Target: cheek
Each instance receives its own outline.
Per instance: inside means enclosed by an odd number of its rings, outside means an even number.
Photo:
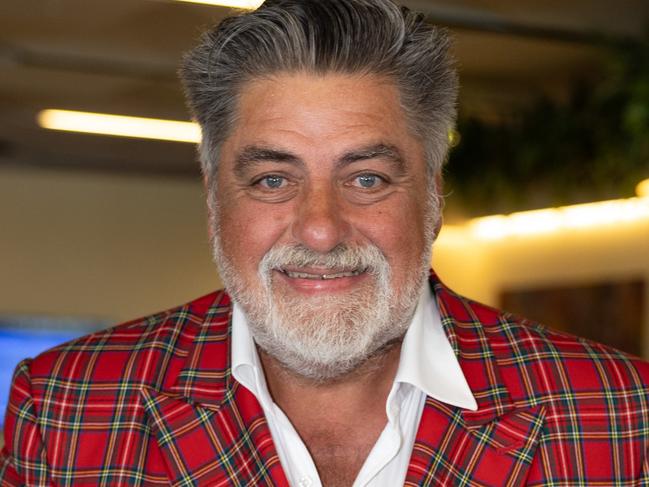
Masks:
[[[401,205],[397,205],[377,211],[372,215],[366,215],[358,220],[358,228],[362,228],[361,232],[383,252],[393,267],[394,272],[398,274],[412,270],[414,266],[419,264],[425,241],[424,223],[425,213],[424,207],[415,201],[409,201]]]
[[[223,249],[231,258],[243,266],[248,266],[256,268],[259,262],[270,248],[280,239],[284,231],[284,218],[281,212],[269,211],[267,207],[262,208],[257,204],[241,201],[235,201],[234,204],[226,205],[221,209],[220,218],[221,238]]]

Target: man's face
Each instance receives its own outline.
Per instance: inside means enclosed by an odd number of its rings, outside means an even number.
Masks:
[[[405,332],[427,272],[432,234],[438,215],[430,200],[423,146],[410,132],[394,85],[373,76],[284,74],[248,83],[241,92],[237,122],[221,148],[216,188],[208,188],[217,204],[211,220],[217,262],[225,284],[246,313],[256,343],[295,373],[323,381],[344,374]]]

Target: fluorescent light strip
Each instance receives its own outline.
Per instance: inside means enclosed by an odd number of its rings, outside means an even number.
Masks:
[[[253,10],[259,7],[263,2],[263,0],[175,0],[181,2],[203,4],[207,5],[228,7],[244,9]]]
[[[530,237],[570,230],[576,230],[602,226],[630,223],[645,220],[649,222],[649,198],[642,197],[607,201],[530,211],[513,213],[509,215],[496,215],[472,220],[466,225],[473,236],[481,240],[498,240],[510,237]]]
[[[201,134],[200,128],[196,123],[147,118],[54,109],[46,109],[38,113],[37,120],[40,126],[47,129],[85,133],[149,139],[194,143],[200,142]]]

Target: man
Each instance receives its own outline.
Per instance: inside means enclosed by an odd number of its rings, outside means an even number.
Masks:
[[[453,121],[457,85],[445,35],[387,0],[269,0],[258,11],[225,20],[187,56],[182,73],[191,107],[203,130],[201,158],[207,191],[213,252],[228,293],[217,292],[172,310],[85,337],[22,363],[16,372],[6,423],[6,445],[0,466],[1,485],[238,485],[349,486],[442,485],[493,486],[536,485],[645,485],[649,483],[649,443],[648,364],[597,344],[551,332],[455,295],[427,272],[431,246],[440,224],[440,174]]]

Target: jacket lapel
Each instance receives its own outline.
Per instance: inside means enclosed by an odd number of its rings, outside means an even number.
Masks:
[[[264,414],[255,396],[231,378],[229,364],[230,356],[229,343],[231,308],[229,298],[221,293],[214,306],[210,308],[202,325],[192,328],[193,342],[183,366],[177,373],[171,373],[162,391],[143,389],[141,393],[149,428],[155,437],[172,485],[230,485],[289,486],[280,464]]]
[[[483,324],[498,324],[499,313],[483,307],[479,317],[466,300],[451,293],[433,277],[437,302],[444,327],[469,385],[479,406],[475,412],[448,405],[429,397],[423,411],[406,479],[406,485],[428,485],[513,486],[524,485],[538,442],[543,423],[545,411],[542,406],[519,407],[512,401],[498,363],[498,358],[491,346]]]

